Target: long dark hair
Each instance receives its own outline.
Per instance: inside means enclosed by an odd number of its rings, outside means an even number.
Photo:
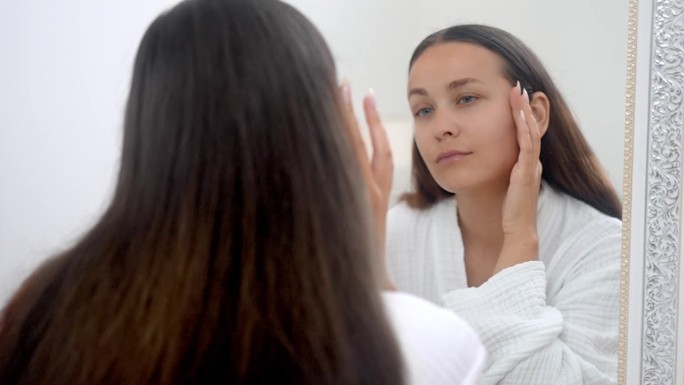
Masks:
[[[246,384],[402,384],[403,367],[396,342],[384,313],[374,273],[369,204],[342,119],[333,59],[321,35],[306,18],[285,3],[268,0],[187,0],[155,19],[139,46],[126,110],[120,174],[113,201],[97,224],[70,250],[46,262],[26,280],[5,309],[0,320],[0,384],[149,384],[223,383]]]
[[[455,26],[441,30],[426,37],[414,51],[409,64],[409,70],[427,48],[437,44],[452,42],[465,42],[484,47],[500,56],[505,63],[504,74],[513,85],[518,80],[531,96],[533,92],[543,92],[548,98],[551,106],[549,124],[546,134],[542,137],[540,159],[543,169],[542,178],[554,188],[578,199],[612,217],[621,218],[621,204],[614,188],[604,173],[602,168],[588,143],[582,134],[568,106],[538,57],[520,40],[506,31],[489,26],[471,24]],[[412,155],[412,177],[413,191],[403,195],[402,199],[412,207],[422,209],[430,207],[437,202],[453,195],[439,186],[433,178],[421,156],[414,141]]]

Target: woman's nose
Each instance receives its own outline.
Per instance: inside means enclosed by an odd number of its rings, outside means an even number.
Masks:
[[[455,137],[459,135],[460,131],[459,124],[453,115],[449,113],[442,110],[441,112],[436,112],[436,119],[433,120],[434,128],[434,135],[437,140],[440,141],[450,137]]]

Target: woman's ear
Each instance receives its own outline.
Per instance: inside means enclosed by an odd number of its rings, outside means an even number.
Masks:
[[[548,128],[550,116],[550,103],[548,97],[542,92],[534,92],[531,96],[530,102],[530,106],[532,113],[536,120],[540,131],[542,138],[546,132]]]

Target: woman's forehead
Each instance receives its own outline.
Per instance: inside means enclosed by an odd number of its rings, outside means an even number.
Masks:
[[[486,83],[495,79],[504,77],[504,64],[502,59],[495,53],[484,47],[472,43],[460,42],[450,42],[446,43],[439,43],[428,48],[416,59],[409,73],[409,88],[434,85],[445,83],[448,84],[454,81],[470,78]]]

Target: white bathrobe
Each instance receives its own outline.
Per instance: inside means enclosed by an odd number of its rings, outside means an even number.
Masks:
[[[464,260],[464,250],[456,213],[455,198],[445,200],[426,210],[415,210],[402,203],[393,207],[389,212],[387,247],[388,269],[399,290],[417,295],[451,310],[466,320],[478,333],[487,350],[487,360],[482,384],[616,384],[617,366],[621,235],[621,222],[598,211],[584,203],[557,191],[543,182],[538,205],[539,261],[527,262],[502,270],[478,288],[468,288]]]

